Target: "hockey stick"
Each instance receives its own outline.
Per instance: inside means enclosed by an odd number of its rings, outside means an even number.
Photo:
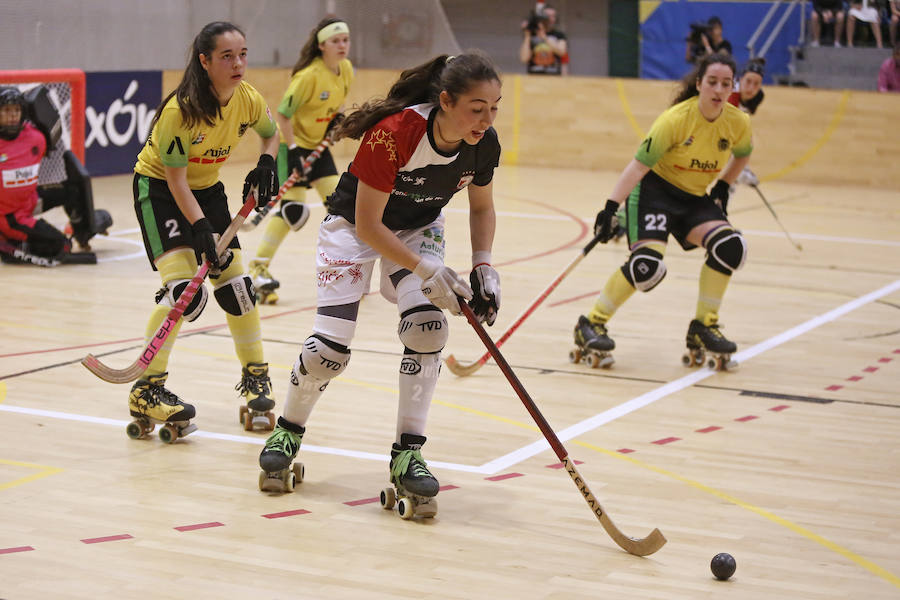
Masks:
[[[282,198],[285,193],[298,182],[301,176],[294,169],[291,174],[280,188],[277,195],[250,220],[244,223],[241,229],[247,231],[254,229],[268,214]],[[325,137],[307,157],[302,163],[301,168],[304,176],[308,174],[315,161],[319,158],[326,148],[333,144],[332,139],[330,135]]]
[[[595,237],[589,242],[564,270],[533,302],[514,322],[506,332],[495,342],[498,348],[515,332],[522,323],[552,292],[574,269],[600,240]],[[462,365],[452,354],[446,357],[446,365],[452,373],[460,377],[468,376],[480,369],[490,359],[491,353],[487,352],[471,365]]]
[[[205,259],[177,301],[138,358],[129,366],[123,369],[115,369],[104,364],[95,356],[88,354],[81,362],[89,370],[98,377],[108,382],[120,384],[134,381],[143,373],[163,346],[169,335],[198,291],[210,269],[210,261]],[[219,239],[216,245],[216,252],[220,255],[225,251],[241,225],[255,205],[255,188],[247,197],[242,207]]]
[[[764,204],[772,215],[776,222],[785,234],[787,238],[798,251],[802,251],[802,246],[794,241],[778,217],[773,208],[767,200],[757,185],[751,185],[759,195]]]
[[[510,383],[577,487],[587,503],[611,538],[625,551],[636,556],[647,556],[659,550],[667,541],[663,534],[656,527],[646,538],[640,539],[624,535],[615,525],[589,489],[587,484],[577,471],[574,460],[570,459],[562,443],[554,432],[509,365],[465,301],[458,297],[459,304],[466,318],[486,347]]]

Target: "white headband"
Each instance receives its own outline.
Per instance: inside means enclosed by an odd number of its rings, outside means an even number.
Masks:
[[[330,24],[321,29],[317,34],[317,39],[320,44],[336,34],[344,33],[349,34],[349,27],[345,22],[339,21]]]

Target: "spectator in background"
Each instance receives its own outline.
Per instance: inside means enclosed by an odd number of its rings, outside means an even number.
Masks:
[[[886,59],[881,65],[878,76],[878,92],[889,92],[900,93],[900,43],[895,43],[892,56]]]
[[[900,0],[890,0],[889,5],[890,13],[889,32],[891,45],[895,46],[897,42],[897,32],[898,24],[900,24]]]
[[[813,11],[811,15],[811,27],[813,39],[810,45],[817,48],[820,44],[820,38],[822,25],[827,24],[834,24],[834,47],[841,47],[840,40],[843,32],[845,15],[843,9],[843,0],[813,0]]]
[[[859,19],[870,24],[876,43],[876,48],[882,48],[882,41],[880,24],[880,20],[877,7],[869,5],[871,0],[857,0],[852,2],[848,12],[847,23],[847,47],[853,47],[854,41],[855,20]],[[873,0],[871,4],[876,4]]]
[[[704,24],[691,24],[691,33],[687,39],[685,59],[688,63],[694,64],[704,57],[714,53],[724,53],[730,56],[733,52],[731,43],[723,37],[723,28],[721,20],[717,16],[713,16]]]
[[[531,74],[545,74],[556,75],[567,74],[568,66],[567,41],[564,33],[555,27],[556,13],[555,9],[548,7],[544,7],[539,10],[536,9],[522,27],[523,35],[523,41],[520,47],[520,61],[527,65],[527,72]]]

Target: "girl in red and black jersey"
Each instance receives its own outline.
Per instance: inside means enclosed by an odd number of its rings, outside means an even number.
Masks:
[[[439,485],[420,455],[427,414],[440,366],[440,354],[449,334],[443,310],[461,314],[456,296],[465,297],[481,320],[493,324],[500,304],[499,276],[490,264],[495,221],[492,191],[493,172],[499,161],[500,145],[493,124],[501,94],[501,81],[489,57],[477,51],[454,57],[442,56],[403,72],[384,100],[370,101],[348,116],[337,130],[337,137],[363,138],[356,155],[328,202],[329,214],[320,226],[317,253],[318,307],[312,335],[307,339],[294,366],[283,415],[260,457],[260,465],[269,476],[259,482],[264,489],[283,489],[284,473],[298,451],[312,407],[329,381],[344,370],[349,360],[360,300],[368,289],[376,260],[380,258],[381,294],[397,304],[400,317],[399,336],[405,352],[400,365],[400,394],[396,434],[391,463],[391,482],[416,497],[435,496]],[[472,254],[471,286],[444,263],[444,219],[440,210],[464,187],[468,192]]]

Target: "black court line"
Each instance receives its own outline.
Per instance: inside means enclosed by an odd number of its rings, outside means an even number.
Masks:
[[[82,361],[83,357],[62,362],[46,365],[32,369],[0,376],[0,381],[56,368],[78,363]],[[143,345],[136,345],[114,350],[99,354],[95,354],[96,357],[102,357],[130,350],[138,349],[143,347]]]

